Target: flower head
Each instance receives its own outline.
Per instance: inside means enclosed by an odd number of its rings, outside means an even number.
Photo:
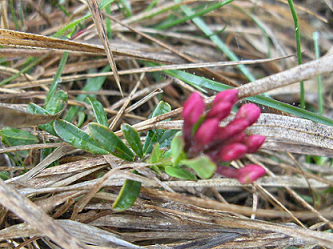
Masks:
[[[213,102],[213,106],[209,112],[204,116],[205,103],[199,93],[194,93],[190,95],[189,99],[185,102],[183,112],[184,123],[183,128],[183,136],[185,143],[185,151],[188,158],[195,158],[204,154],[208,156],[217,166],[217,172],[227,177],[236,178],[243,183],[248,183],[257,179],[265,174],[265,170],[261,167],[257,165],[247,165],[243,168],[237,169],[220,165],[220,163],[226,163],[230,161],[239,159],[247,153],[253,153],[258,150],[265,140],[265,136],[256,135],[246,136],[244,132],[246,128],[256,122],[260,115],[260,108],[254,104],[251,103],[241,106],[239,110],[235,116],[234,120],[224,127],[219,127],[219,123],[230,114],[232,107],[237,101],[238,89],[231,89],[217,94]]]

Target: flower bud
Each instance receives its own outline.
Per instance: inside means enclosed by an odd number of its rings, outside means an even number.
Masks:
[[[253,153],[257,151],[265,141],[265,137],[260,135],[251,135],[247,137],[246,137],[244,141],[242,142],[246,145],[247,149],[247,153]]]
[[[188,100],[184,103],[182,115],[184,119],[184,121],[193,126],[200,118],[201,116],[204,112],[205,108],[205,104],[203,99],[198,92],[194,92],[189,96]]]
[[[220,121],[227,117],[230,113],[232,108],[232,106],[230,103],[226,102],[221,102],[214,105],[213,105],[212,109],[209,111],[206,118],[210,119],[211,118],[216,118]]]
[[[249,122],[247,120],[243,119],[237,119],[232,121],[225,127],[219,129],[217,139],[222,141],[230,138],[241,132],[242,132],[249,126]]]
[[[230,103],[232,105],[233,105],[237,102],[238,98],[237,96],[238,94],[238,90],[236,89],[229,89],[231,90],[222,91],[217,94],[213,102],[214,106],[215,105],[221,102]]]
[[[246,153],[247,149],[248,148],[244,145],[240,143],[235,143],[227,145],[220,150],[220,156],[221,160],[225,162],[239,159]]]
[[[195,92],[190,95],[188,99],[184,104],[182,115],[184,119],[183,128],[183,138],[184,136],[186,146],[185,147],[185,151],[187,151],[191,145],[192,132],[193,126],[200,118],[204,112],[205,108],[205,104],[202,98],[198,92]]]
[[[196,143],[202,146],[202,150],[204,147],[204,146],[211,142],[216,135],[219,128],[219,120],[215,118],[211,119],[209,119],[203,122],[199,127],[195,134],[195,139]]]
[[[266,173],[265,169],[258,165],[252,164],[248,165],[247,165],[242,168],[238,169],[237,176],[236,178],[242,183],[246,184],[247,183],[251,183],[261,177]]]
[[[237,178],[237,174],[238,170],[235,168],[229,167],[218,165],[216,172],[217,173],[226,177],[231,178]]]
[[[245,119],[249,122],[249,126],[256,122],[259,117],[261,112],[259,107],[256,105],[252,103],[248,103],[241,106],[235,117],[235,119]]]

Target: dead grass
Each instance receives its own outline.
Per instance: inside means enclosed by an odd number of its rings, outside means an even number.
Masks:
[[[326,117],[332,117],[332,86],[333,56],[332,7],[329,1],[295,1],[300,27],[304,65],[297,67],[293,20],[286,1],[236,1],[206,14],[202,18],[211,30],[224,41],[226,47],[243,60],[251,75],[260,80],[251,82],[222,52],[212,37],[206,36],[190,19],[167,29],[156,29],[157,25],[172,15],[179,16],[184,15],[174,1],[160,1],[149,10],[145,9],[154,1],[131,0],[132,16],[126,17],[117,4],[111,3],[111,15],[97,10],[95,1],[67,0],[63,4],[68,16],[57,6],[59,1],[30,1],[23,1],[0,1],[1,21],[0,48],[0,126],[23,127],[39,137],[41,143],[0,148],[0,171],[9,172],[10,179],[0,182],[0,234],[1,248],[77,248],[257,248],[312,248],[319,247],[333,248],[332,200],[333,174],[331,159],[306,161],[306,155],[333,157],[333,129],[329,119],[320,119],[317,123],[293,116],[278,108],[261,106],[264,113],[254,127],[246,131],[250,134],[262,134],[267,136],[267,141],[259,152],[232,163],[236,168],[250,162],[264,166],[268,174],[252,185],[243,185],[236,181],[215,176],[211,179],[194,182],[171,179],[167,176],[158,176],[143,162],[126,163],[112,156],[96,156],[74,148],[33,126],[65,115],[70,106],[81,106],[87,116],[92,114],[91,106],[75,98],[80,94],[94,94],[104,107],[113,130],[120,136],[119,125],[125,122],[143,132],[153,129],[181,129],[180,115],[182,103],[195,88],[180,78],[170,75],[167,70],[184,70],[191,74],[239,88],[239,97],[243,98],[264,93],[296,107],[300,100],[298,81],[305,80],[306,101],[315,111],[318,107],[316,75],[323,75],[324,108]],[[28,103],[43,104],[65,50],[70,52],[58,87],[69,94],[68,105],[64,111],[52,116],[27,114],[24,109]],[[133,207],[122,213],[112,212],[112,205],[125,178],[142,182],[144,187]],[[50,37],[71,22],[84,16],[90,8],[95,13],[76,29],[84,31],[68,41]],[[173,111],[149,120],[149,115],[161,98],[170,104]],[[103,87],[97,91],[83,91],[86,80],[106,75]],[[322,57],[315,61],[312,34],[316,31],[320,32],[320,46]],[[104,39],[103,29],[105,19],[112,20],[112,40]],[[182,3],[194,9],[206,1],[187,0]],[[57,148],[46,158],[41,161],[41,148]],[[209,90],[204,94],[208,106],[213,100],[215,91]],[[18,161],[15,152],[28,150],[29,154]],[[9,2],[15,5],[16,26]],[[113,70],[102,73],[101,69],[110,64]],[[22,72],[31,62],[31,57],[36,59],[30,69]],[[85,118],[82,128],[94,119]],[[141,175],[129,173],[135,168]],[[58,160],[59,165],[47,167]],[[24,18],[20,20],[20,6]],[[79,123],[76,117],[72,123]],[[277,59],[289,55],[293,57]],[[269,48],[264,33],[269,41]]]

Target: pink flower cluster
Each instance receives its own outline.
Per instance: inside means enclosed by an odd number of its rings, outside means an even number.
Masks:
[[[202,154],[209,156],[211,160],[217,164],[217,173],[230,178],[235,178],[244,183],[249,183],[259,178],[265,174],[265,170],[261,167],[257,165],[247,165],[240,169],[219,165],[224,163],[239,159],[246,153],[255,153],[265,141],[265,137],[260,135],[254,135],[246,136],[244,132],[246,128],[256,122],[260,115],[260,108],[254,104],[250,103],[241,106],[234,119],[226,127],[220,127],[219,123],[229,115],[233,106],[238,100],[238,93],[237,89],[231,89],[217,94],[214,100],[212,109],[204,116],[205,106],[203,98],[196,92],[192,93],[184,105],[182,114],[184,119],[183,130],[183,136],[185,143],[185,151],[189,159]]]

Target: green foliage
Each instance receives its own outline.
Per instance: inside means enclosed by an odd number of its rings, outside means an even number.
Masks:
[[[121,189],[117,197],[112,206],[113,210],[118,212],[125,211],[134,204],[134,203],[139,195],[141,187],[141,183],[139,182],[127,179]]]
[[[134,128],[127,124],[122,124],[121,129],[123,133],[124,138],[125,138],[129,145],[139,158],[142,158],[143,156],[143,148],[139,134]]]
[[[184,149],[185,143],[182,137],[181,136],[181,132],[178,132],[180,133],[176,134],[171,143],[171,150],[172,162],[175,167],[181,160],[186,159],[186,155],[183,149]]]
[[[88,125],[88,129],[91,136],[100,146],[100,147],[104,149],[110,153],[118,157],[128,161],[134,161],[135,157],[135,156],[131,150],[124,144],[120,138],[116,136],[113,132],[106,127],[102,125],[95,123],[91,123]]]
[[[50,115],[50,113],[48,111],[41,107],[33,103],[30,103],[27,108],[27,111],[30,113],[37,114]],[[57,134],[54,129],[53,126],[53,122],[37,126],[41,129],[46,131],[51,134],[55,136],[57,136]]]
[[[108,120],[105,112],[103,107],[101,103],[94,98],[92,97],[87,97],[88,100],[93,109],[97,122],[102,125],[107,127],[108,125]]]
[[[157,130],[152,130],[148,131],[148,133],[145,139],[143,150],[145,154],[151,152],[153,144],[159,141],[162,137],[165,131],[164,129],[155,129]],[[163,114],[171,111],[171,106],[163,101],[160,101],[160,102],[154,111],[152,115],[152,118]]]
[[[191,159],[186,159],[181,161],[181,163],[193,169],[200,178],[208,179],[209,178],[213,175],[217,168],[215,163],[212,162],[208,156],[204,155]]]
[[[58,136],[64,140],[66,142],[77,148],[87,151],[94,154],[108,154],[107,150],[102,149],[100,145],[96,143],[92,137],[72,124],[66,121],[62,120],[55,120],[53,125],[56,132]]]
[[[165,169],[165,171],[169,176],[178,178],[188,180],[197,180],[197,177],[193,174],[187,170],[182,168],[169,166],[166,166]]]
[[[69,53],[70,52],[64,52],[64,54],[60,62],[56,73],[53,79],[53,81],[50,88],[45,100],[45,109],[49,110],[47,109],[50,107],[49,103],[51,98],[52,98],[55,93],[59,83],[61,82],[61,78],[60,78],[67,61]]]
[[[6,145],[9,146],[13,146],[26,145],[39,143],[39,141],[38,137],[26,131],[18,129],[10,128],[5,128],[1,130],[0,129],[1,142]],[[23,156],[27,155],[28,151],[20,151],[19,154],[23,155]]]
[[[153,150],[151,154],[150,162],[153,164],[155,164],[159,162],[160,160],[160,144],[158,143],[157,142],[154,146]]]

